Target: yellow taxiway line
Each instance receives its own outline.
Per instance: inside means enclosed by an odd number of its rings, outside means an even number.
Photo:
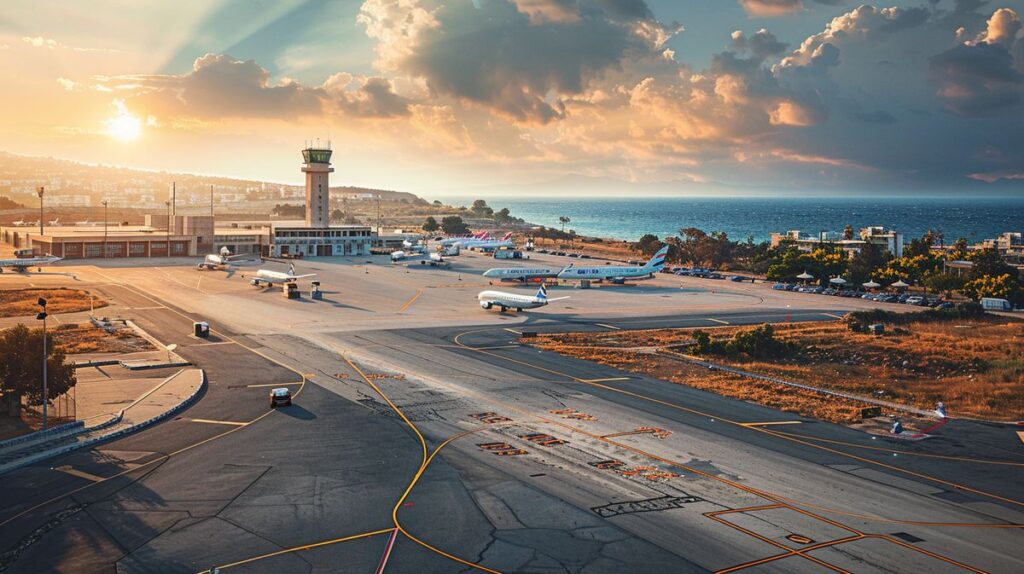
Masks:
[[[740,423],[739,422],[740,426],[749,427],[758,427],[769,426],[788,425],[801,424],[803,421],[772,421],[770,422],[760,422]]]

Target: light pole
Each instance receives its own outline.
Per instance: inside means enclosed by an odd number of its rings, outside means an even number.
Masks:
[[[43,202],[44,192],[44,188],[44,186],[37,187],[37,193],[39,198],[40,204],[40,214],[39,218],[40,232],[40,236],[44,235],[44,220],[43,216],[44,210]]]
[[[101,203],[104,208],[104,228],[103,251],[103,258],[107,258],[108,256],[107,236],[108,230],[107,210],[108,206],[108,201],[104,199]]]
[[[165,256],[170,257],[170,245],[169,241],[171,220],[171,201],[169,200],[164,202],[167,208],[167,218],[166,223]]]
[[[43,390],[42,417],[42,430],[47,430],[47,424],[48,391],[47,382],[47,366],[48,360],[46,318],[47,318],[46,307],[47,303],[45,298],[40,297],[37,302],[42,311],[37,314],[37,320],[42,320],[43,324],[43,347],[42,356]]]

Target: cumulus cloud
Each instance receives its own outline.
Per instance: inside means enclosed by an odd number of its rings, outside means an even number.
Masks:
[[[378,40],[379,67],[421,78],[435,95],[455,98],[489,108],[517,121],[545,123],[565,116],[565,98],[583,93],[589,83],[606,72],[620,68],[623,61],[654,57],[664,60],[661,49],[673,32],[655,20],[644,0],[581,0],[572,3],[555,0],[493,0],[475,5],[468,0],[366,0],[359,16],[369,35]]]
[[[1015,109],[1024,102],[1024,42],[1019,33],[1022,27],[1019,15],[1012,9],[1002,8],[995,11],[989,19],[985,28],[974,38],[933,57],[930,61],[930,72],[932,80],[938,87],[938,95],[952,112],[967,116],[982,116],[994,114],[1006,109]]]
[[[750,16],[759,17],[770,17],[783,16],[804,10],[805,6],[803,0],[738,0],[740,4]],[[846,0],[814,0],[817,4],[836,5],[841,4]]]
[[[395,93],[393,83],[386,78],[376,77],[363,78],[357,81],[351,74],[342,72],[331,76],[324,83],[322,87],[329,97],[329,102],[333,103],[343,114],[357,117],[386,118],[409,116],[411,100]]]
[[[100,84],[109,88],[133,91],[132,102],[142,105],[146,110],[159,115],[179,115],[203,118],[246,117],[290,118],[321,113],[321,91],[290,81],[272,84],[268,72],[252,60],[238,60],[225,54],[207,54],[195,60],[192,71],[179,75],[142,75],[122,76],[106,79]]]

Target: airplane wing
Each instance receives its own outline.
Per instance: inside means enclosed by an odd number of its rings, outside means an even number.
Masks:
[[[316,274],[306,274],[302,275],[298,275],[289,277],[289,279],[299,279],[311,277],[318,275]]]
[[[564,296],[566,297],[548,298],[547,301],[549,302],[558,301],[567,299],[572,298],[569,296]]]

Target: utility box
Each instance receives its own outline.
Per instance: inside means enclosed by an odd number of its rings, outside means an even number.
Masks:
[[[885,329],[884,328],[884,324],[872,324],[867,327],[869,333],[876,336],[884,334]]]
[[[323,294],[320,288],[320,281],[312,281],[312,288],[310,293],[310,297],[315,300],[322,300]]]
[[[301,297],[300,292],[298,288],[298,285],[292,282],[283,284],[282,290],[284,298],[291,299],[297,299]]]
[[[204,339],[209,337],[210,329],[208,322],[193,322],[194,333],[195,337],[204,338]]]

